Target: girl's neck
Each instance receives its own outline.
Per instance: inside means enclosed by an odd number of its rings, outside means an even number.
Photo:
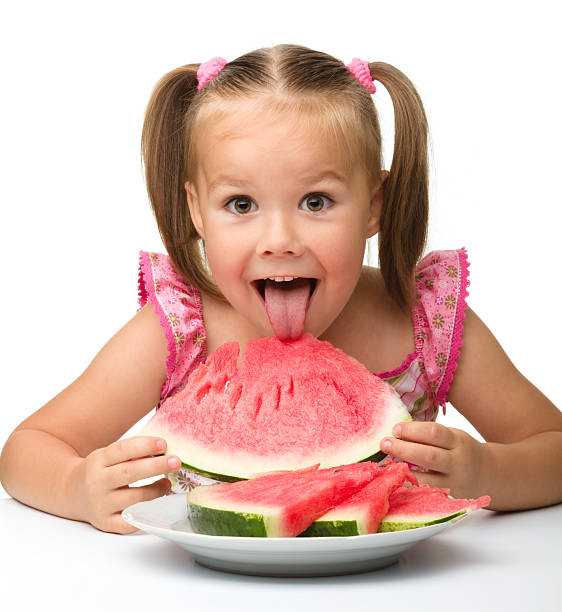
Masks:
[[[394,305],[384,286],[379,269],[364,266],[357,286],[351,298],[335,321],[319,338],[328,341],[365,365],[371,372],[379,373],[396,369],[415,349],[413,328],[411,316],[400,312]],[[223,343],[230,341],[238,342],[242,352],[248,340],[256,337],[256,331],[250,323],[228,304],[219,301],[207,294],[201,294],[204,323],[207,335],[206,344],[206,352],[207,356]]]

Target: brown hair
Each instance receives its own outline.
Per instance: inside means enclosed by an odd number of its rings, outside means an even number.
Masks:
[[[217,77],[198,91],[196,74],[199,64],[187,64],[166,74],[156,85],[147,108],[142,134],[142,148],[148,193],[164,245],[175,267],[189,283],[225,301],[208,270],[204,245],[189,215],[184,183],[195,178],[196,158],[196,133],[205,127],[205,121],[231,111],[231,102],[251,96],[260,97],[261,108],[276,111],[288,110],[336,139],[350,159],[362,164],[373,187],[380,183],[382,166],[381,137],[377,113],[371,95],[350,73],[343,62],[327,54],[297,45],[279,45],[252,51],[228,63]],[[421,100],[413,84],[401,71],[386,63],[374,62],[369,65],[372,78],[384,85],[392,99],[395,116],[395,142],[390,174],[384,186],[384,199],[379,236],[379,260],[384,281],[389,293],[401,309],[409,308],[413,300],[413,271],[426,245],[428,214],[427,122]]]

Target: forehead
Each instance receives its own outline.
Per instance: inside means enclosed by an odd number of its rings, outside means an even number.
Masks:
[[[206,112],[197,125],[193,135],[198,178],[202,175],[211,180],[211,176],[220,170],[236,170],[264,164],[268,160],[290,167],[303,167],[303,173],[315,167],[328,166],[334,167],[342,173],[347,173],[355,165],[341,136],[332,126],[322,121],[318,114],[272,109],[257,98],[241,102],[237,101],[228,108],[220,108],[215,112]]]

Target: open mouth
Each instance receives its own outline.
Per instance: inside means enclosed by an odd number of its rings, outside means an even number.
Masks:
[[[264,302],[265,302],[265,289],[266,279],[259,279],[251,282],[253,286],[254,286]],[[318,283],[318,279],[314,278],[307,278],[307,280],[311,281],[310,284],[309,301],[312,296],[316,288]],[[294,280],[292,281],[280,281],[289,288],[291,284],[295,282]],[[274,280],[270,282],[275,282]]]

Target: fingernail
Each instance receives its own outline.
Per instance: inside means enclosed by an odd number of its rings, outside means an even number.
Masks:
[[[162,439],[161,439],[157,441],[157,448],[160,450],[165,450],[166,448],[166,441]]]
[[[172,457],[168,459],[168,464],[170,468],[175,469],[179,468],[179,467],[181,464],[180,460],[176,457]]]
[[[383,440],[381,447],[384,452],[389,451],[391,447],[391,443],[389,440],[385,440],[384,442]]]
[[[396,425],[395,427],[394,425],[393,431],[392,429],[394,435],[398,437],[401,435],[402,429],[400,425]]]

